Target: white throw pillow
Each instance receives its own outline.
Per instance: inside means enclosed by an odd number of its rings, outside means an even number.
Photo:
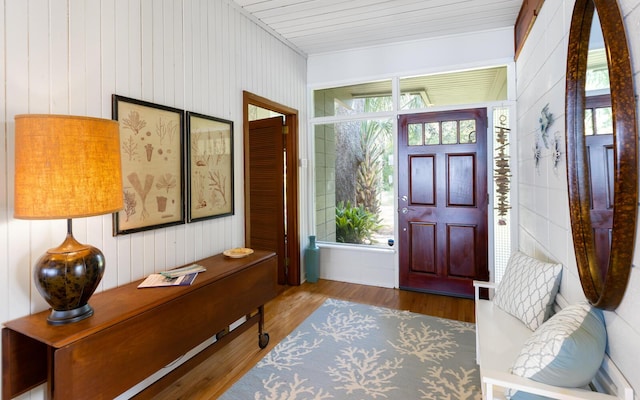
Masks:
[[[496,289],[496,293],[493,299],[493,303],[500,308],[519,319],[531,330],[535,330],[552,315],[552,307],[559,287],[562,270],[562,264],[547,263],[528,256],[520,252],[515,252],[508,261],[504,276]]]
[[[593,307],[585,302],[568,306],[560,311],[541,326],[525,343],[514,363],[512,369],[513,374],[551,385],[563,387],[583,387],[590,383],[600,367],[604,357],[607,339],[605,323],[601,310]],[[520,391],[515,393],[511,398],[516,399],[539,398],[530,394]]]

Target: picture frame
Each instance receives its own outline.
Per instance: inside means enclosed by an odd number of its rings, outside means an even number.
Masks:
[[[234,214],[234,208],[233,125],[232,121],[188,111],[186,115],[187,134],[188,222],[224,217]]]
[[[114,236],[181,224],[185,223],[184,174],[184,111],[176,108],[151,103],[114,94],[112,98],[112,118],[119,122],[123,185],[124,209],[113,214],[113,232]]]

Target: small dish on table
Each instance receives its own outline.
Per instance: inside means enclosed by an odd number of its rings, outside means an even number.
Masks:
[[[242,258],[247,256],[253,253],[254,251],[253,249],[247,248],[232,248],[234,249],[229,249],[224,251],[223,254],[228,257],[233,258]]]

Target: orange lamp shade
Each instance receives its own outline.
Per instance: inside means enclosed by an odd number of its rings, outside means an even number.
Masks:
[[[27,114],[15,116],[15,178],[14,217],[21,219],[67,219],[105,214],[115,212],[123,208],[123,197],[119,131],[118,121],[80,116]]]

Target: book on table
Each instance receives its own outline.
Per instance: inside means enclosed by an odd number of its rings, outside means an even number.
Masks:
[[[179,286],[188,286],[192,284],[199,273],[207,269],[202,266],[197,264],[193,264],[188,266],[152,274],[151,274],[142,282],[138,286],[138,288],[162,287]]]

